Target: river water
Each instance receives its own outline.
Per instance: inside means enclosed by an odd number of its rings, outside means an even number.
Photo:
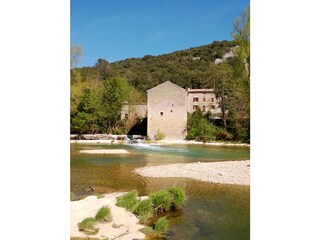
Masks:
[[[194,145],[154,145],[137,143],[139,144],[112,145],[94,144],[87,145],[71,144],[71,190],[77,199],[90,195],[100,193],[107,193],[115,191],[130,191],[134,189],[138,190],[140,196],[179,185],[185,189],[187,197],[187,201],[181,212],[175,216],[169,217],[170,229],[173,234],[169,239],[222,240],[240,240],[250,239],[250,186],[242,186],[215,184],[180,178],[173,178],[157,179],[138,176],[131,171],[139,167],[152,166],[167,163],[206,162],[233,160],[246,160],[250,158],[250,149],[246,147]],[[126,155],[99,155],[78,153],[84,149],[127,149],[132,154]],[[94,193],[89,187],[93,187]]]

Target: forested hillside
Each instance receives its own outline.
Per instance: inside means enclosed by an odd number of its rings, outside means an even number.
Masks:
[[[245,9],[241,17],[235,20],[233,34],[234,41],[215,41],[209,44],[158,56],[147,55],[141,58],[132,58],[110,63],[103,59],[98,59],[95,65],[91,67],[76,68],[77,59],[81,54],[81,49],[75,46],[71,50],[71,133],[89,133],[102,132],[125,133],[129,126],[119,121],[119,109],[125,100],[131,103],[146,102],[146,90],[168,80],[184,88],[214,88],[221,100],[220,105],[222,109],[222,117],[224,124],[224,129],[232,134],[232,140],[248,141],[250,132],[249,128],[250,122],[250,39],[249,31],[250,25],[249,9]]]
[[[103,59],[98,59],[94,67],[86,67],[75,69],[81,76],[82,80],[95,79],[106,79],[112,77],[122,77],[128,80],[129,84],[133,86],[144,93],[148,89],[168,80],[184,88],[201,88],[212,87],[212,81],[214,77],[214,72],[221,68],[225,68],[219,64],[215,64],[215,59],[223,59],[224,54],[230,52],[237,44],[233,41],[216,41],[208,45],[196,47],[167,54],[156,56],[147,55],[142,58],[132,58],[110,63]],[[233,58],[229,58],[224,62],[227,66],[232,67],[234,63]]]

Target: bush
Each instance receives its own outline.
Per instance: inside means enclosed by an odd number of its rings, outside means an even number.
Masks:
[[[185,201],[185,191],[180,187],[171,187],[173,188],[169,189],[169,194],[171,195],[172,201],[172,206],[176,209],[180,209],[184,203]]]
[[[192,140],[207,142],[214,140],[215,138],[216,131],[217,131],[215,126],[209,121],[205,118],[204,118],[200,109],[198,109],[193,113],[188,115],[188,128],[187,139]]]
[[[159,129],[158,128],[155,138],[157,140],[161,140],[165,139],[166,135],[162,132],[161,133]]]
[[[100,208],[96,214],[95,217],[96,220],[106,222],[111,220],[111,212],[109,207],[108,206],[104,206]]]
[[[161,190],[161,191],[149,194],[149,196],[152,202],[154,209],[155,207],[156,212],[160,211],[161,212],[170,210],[172,199],[172,198],[168,191]]]
[[[91,218],[85,218],[82,222],[78,223],[79,232],[80,231],[82,231],[89,235],[94,235],[98,233],[99,229],[100,228],[95,227],[97,220],[95,218],[89,217]]]
[[[161,236],[165,236],[167,232],[169,227],[169,223],[167,219],[165,218],[167,217],[161,217],[163,218],[159,218],[156,222],[154,227],[154,231],[160,235]]]
[[[233,135],[224,129],[219,129],[216,134],[216,140],[225,140],[229,141],[232,140],[233,136]]]
[[[153,228],[149,227],[146,227],[141,230],[144,233],[148,236],[154,238],[163,238],[165,237],[169,227],[169,223],[167,219],[164,217],[162,217],[157,220]]]
[[[147,214],[152,213],[153,209],[153,207],[151,199],[148,199],[141,201],[137,207],[136,209],[136,213],[139,215],[143,215]]]
[[[141,224],[148,225],[150,222],[151,216],[152,218],[152,213],[145,213],[143,214],[142,214],[138,216]]]
[[[139,193],[135,190],[117,198],[116,206],[123,207],[132,212],[134,212],[137,207],[139,203],[138,199],[137,201],[138,194]]]
[[[70,192],[70,201],[73,201],[74,199],[74,193],[72,192]]]

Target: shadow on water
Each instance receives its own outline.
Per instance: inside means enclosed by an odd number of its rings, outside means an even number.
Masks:
[[[167,178],[161,179],[141,177],[131,172],[137,168],[147,166],[157,165],[165,163],[177,163],[201,161],[218,161],[242,159],[250,159],[250,152],[249,148],[239,147],[225,147],[157,145],[138,144],[129,145],[71,145],[71,190],[77,198],[98,193],[106,193],[114,191],[130,191],[137,188],[139,195],[147,195],[152,192],[169,188],[173,186],[180,186],[185,189],[187,196],[187,202],[180,215],[176,216],[170,216],[170,230],[174,233],[167,238],[170,239],[216,239],[220,240],[237,239],[243,240],[250,239],[250,187],[231,185],[214,184],[181,178]],[[80,154],[78,150],[85,149],[94,149],[96,148],[119,148],[126,149],[132,154],[128,155],[102,155]],[[90,190],[89,186],[93,187],[94,191]]]

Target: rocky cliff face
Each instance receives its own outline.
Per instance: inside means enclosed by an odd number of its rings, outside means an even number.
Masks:
[[[234,57],[235,53],[235,50],[238,46],[234,47],[231,47],[229,52],[227,52],[223,55],[222,59],[218,58],[215,59],[214,63],[217,65],[225,61],[229,58],[230,58]]]

